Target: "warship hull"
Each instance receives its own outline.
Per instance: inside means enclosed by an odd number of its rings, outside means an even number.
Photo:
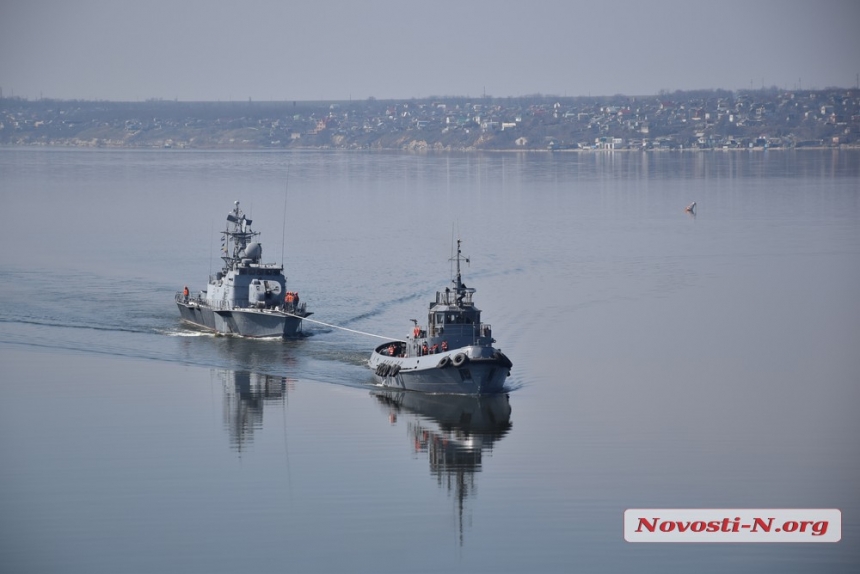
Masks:
[[[378,347],[372,354],[369,363],[375,382],[385,388],[431,393],[472,395],[493,394],[506,392],[504,385],[511,366],[510,360],[498,350],[479,346],[461,348],[447,352],[415,357],[394,357],[384,354],[389,344]]]
[[[282,337],[286,338],[298,336],[301,332],[302,318],[274,309],[243,309],[217,310],[204,304],[177,301],[181,319],[186,322],[208,330],[223,334],[254,338]]]

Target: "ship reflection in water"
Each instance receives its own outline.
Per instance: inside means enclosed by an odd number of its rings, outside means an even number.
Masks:
[[[499,394],[478,396],[430,394],[407,391],[372,391],[371,393],[385,409],[393,426],[404,421],[408,437],[416,453],[426,453],[429,458],[431,476],[435,477],[440,488],[444,487],[454,498],[456,505],[459,541],[463,545],[463,521],[466,500],[476,494],[475,474],[481,471],[483,453],[492,451],[496,442],[502,439],[512,428],[509,398],[507,394]]]
[[[288,391],[294,388],[294,379],[250,372],[222,370],[217,372],[224,385],[224,395],[223,410],[224,424],[229,433],[231,447],[241,453],[245,447],[252,443],[255,430],[262,428],[264,405],[269,404],[283,405]]]

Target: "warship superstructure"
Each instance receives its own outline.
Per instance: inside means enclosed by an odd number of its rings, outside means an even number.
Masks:
[[[474,305],[473,296],[476,290],[465,285],[462,280],[460,262],[469,260],[461,255],[461,242],[458,238],[456,257],[456,277],[452,280],[453,286],[437,292],[435,300],[430,302],[427,325],[421,327],[415,319],[412,332],[405,340],[387,342],[375,348],[368,363],[376,382],[383,387],[434,393],[473,394],[488,394],[502,392],[512,364],[509,358],[494,346],[491,325],[481,322],[481,311]]]
[[[249,337],[289,337],[299,335],[303,318],[313,314],[307,311],[305,302],[300,302],[298,292],[287,291],[287,280],[283,272],[283,265],[262,262],[262,245],[255,240],[259,233],[251,230],[252,220],[246,217],[236,200],[233,210],[227,216],[227,227],[222,233],[222,258],[225,267],[209,278],[207,289],[191,295],[187,287],[175,296],[182,320],[200,327],[220,333]]]

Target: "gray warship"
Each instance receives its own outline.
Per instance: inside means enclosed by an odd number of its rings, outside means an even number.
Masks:
[[[222,233],[222,258],[224,265],[222,270],[209,277],[207,289],[192,295],[186,287],[174,297],[182,320],[202,328],[220,333],[256,338],[271,337],[291,337],[301,333],[302,319],[312,314],[306,310],[306,303],[299,301],[298,293],[286,290],[286,278],[283,273],[283,265],[262,262],[262,245],[254,239],[260,234],[251,230],[252,220],[246,217],[236,200],[234,208],[227,216],[227,227]]]
[[[461,242],[458,238],[456,257],[456,277],[452,280],[453,286],[437,292],[435,300],[429,303],[428,324],[422,328],[415,319],[412,332],[405,340],[387,342],[375,348],[368,362],[375,381],[382,387],[434,393],[465,394],[477,395],[504,392],[504,382],[509,375],[512,364],[509,358],[494,346],[491,326],[481,322],[481,311],[474,305],[473,296],[476,290],[465,285],[462,280],[460,262],[469,260],[461,255]]]

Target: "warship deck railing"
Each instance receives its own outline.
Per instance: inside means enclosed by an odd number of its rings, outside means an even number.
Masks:
[[[235,301],[228,301],[220,300],[210,302],[199,296],[186,296],[181,292],[177,292],[174,300],[178,303],[193,303],[197,305],[204,306],[223,311],[238,309],[245,309],[254,308],[248,299],[243,299]],[[302,302],[298,305],[284,303],[284,304],[274,307],[268,307],[268,309],[275,309],[285,311],[288,313],[294,313],[301,314],[306,312],[306,302]]]

